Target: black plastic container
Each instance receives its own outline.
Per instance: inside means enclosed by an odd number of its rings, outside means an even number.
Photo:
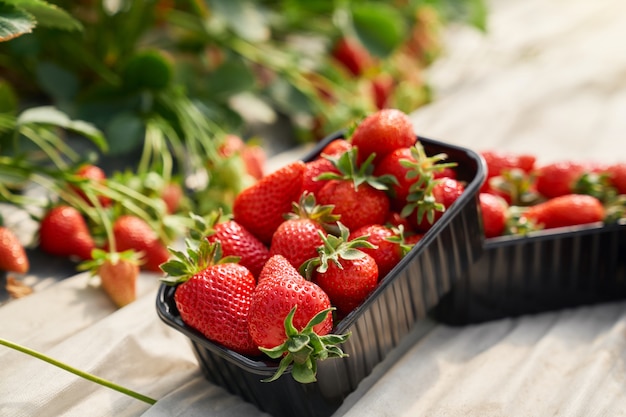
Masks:
[[[157,311],[163,321],[189,337],[203,372],[207,379],[238,395],[274,416],[329,416],[338,410],[348,395],[356,391],[360,396],[364,390],[356,388],[378,367],[373,375],[379,375],[382,367],[390,367],[390,359],[399,356],[398,351],[405,348],[407,336],[429,321],[428,313],[451,288],[453,284],[479,256],[484,239],[480,227],[478,207],[478,191],[485,178],[486,172],[483,159],[474,151],[419,137],[428,155],[446,153],[449,161],[458,162],[457,177],[467,183],[465,191],[403,260],[385,277],[366,301],[337,324],[332,333],[344,334],[350,332],[352,336],[340,347],[350,356],[318,362],[317,383],[299,384],[288,374],[269,384],[260,380],[274,374],[277,368],[276,362],[251,359],[212,343],[181,321],[173,297],[176,288],[163,285],[158,292]],[[324,146],[342,135],[338,133],[323,140],[305,160],[311,160],[318,156]]]
[[[525,237],[511,236],[486,239],[483,254],[462,276],[433,312],[433,317],[440,322],[453,325],[461,325],[543,312],[622,299],[626,298],[626,222],[609,225],[595,224],[542,231]]]

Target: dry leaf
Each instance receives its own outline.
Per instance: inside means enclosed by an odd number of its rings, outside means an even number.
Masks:
[[[15,299],[24,297],[32,293],[33,289],[27,285],[11,276],[7,276],[6,291],[9,293],[10,297]]]

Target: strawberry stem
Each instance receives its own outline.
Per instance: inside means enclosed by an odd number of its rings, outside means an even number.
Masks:
[[[71,366],[54,359],[34,350],[12,342],[0,338],[0,344],[44,361],[60,368],[90,381],[119,392],[146,403],[152,405],[156,404],[156,400],[126,388],[107,380],[80,370]]]

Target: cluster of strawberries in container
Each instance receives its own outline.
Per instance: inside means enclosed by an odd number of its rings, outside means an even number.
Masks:
[[[357,308],[464,191],[464,184],[456,179],[455,163],[446,161],[447,154],[427,155],[416,136],[410,118],[399,110],[385,109],[369,115],[341,138],[330,142],[313,160],[292,162],[259,180],[235,197],[232,216],[225,217],[219,212],[211,220],[192,215],[196,222],[184,251],[172,250],[173,257],[161,267],[165,273],[164,282],[176,286],[174,299],[182,321],[214,342],[240,354],[281,360],[278,370],[270,380],[277,378],[291,365],[293,378],[302,383],[315,382],[317,360],[344,355],[339,345],[350,336],[330,334],[337,322]]]
[[[480,191],[479,198],[482,211],[484,231],[487,238],[491,238],[506,235],[522,235],[534,231],[602,222],[613,223],[624,217],[626,205],[626,163],[622,162],[607,164],[562,160],[538,165],[536,156],[531,154],[490,151],[481,152],[487,166],[487,179]]]

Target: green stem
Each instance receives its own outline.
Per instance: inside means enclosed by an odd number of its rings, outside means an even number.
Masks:
[[[141,394],[99,377],[70,366],[29,348],[20,345],[0,338],[0,344],[21,352],[49,363],[60,368],[90,381],[119,392],[146,403],[152,405],[156,404],[156,400]]]

